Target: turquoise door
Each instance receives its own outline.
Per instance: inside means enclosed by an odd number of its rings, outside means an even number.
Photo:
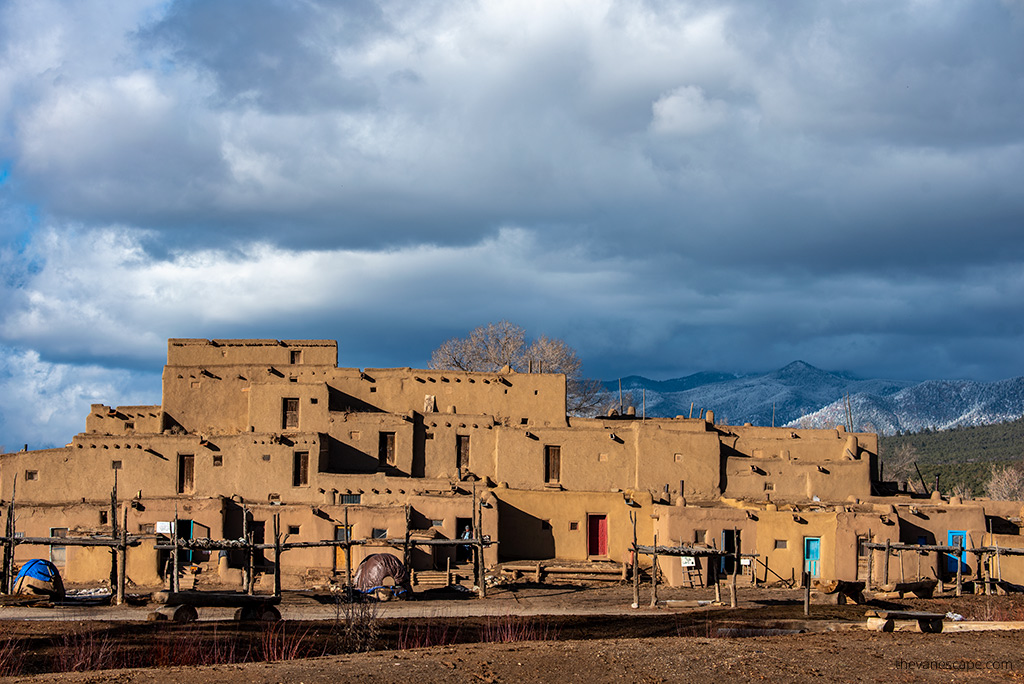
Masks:
[[[804,570],[809,573],[810,577],[815,578],[820,576],[820,538],[816,537],[804,537]]]
[[[954,547],[959,545],[962,549],[966,549],[966,531],[948,530],[948,546]],[[947,572],[954,574],[957,572],[957,558],[955,554],[947,554]],[[967,572],[966,559],[966,551],[962,551],[959,560],[961,572]]]

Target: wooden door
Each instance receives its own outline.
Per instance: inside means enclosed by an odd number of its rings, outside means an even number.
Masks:
[[[607,516],[603,514],[595,514],[593,515],[588,515],[588,556],[599,556],[603,557],[608,555],[608,535]]]

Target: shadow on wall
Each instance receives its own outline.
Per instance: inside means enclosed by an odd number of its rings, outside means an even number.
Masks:
[[[332,387],[328,386],[329,397],[328,402],[329,411],[338,412],[352,412],[356,413],[383,412],[380,408]]]
[[[499,561],[520,560],[540,560],[555,558],[555,544],[550,524],[507,503],[498,500],[499,538],[502,542],[499,546]]]
[[[322,464],[320,472],[339,474],[362,473],[372,473],[377,471],[380,464],[378,458],[328,435],[326,438],[328,443],[327,462]]]

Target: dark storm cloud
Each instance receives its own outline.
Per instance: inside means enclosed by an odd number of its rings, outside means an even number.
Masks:
[[[589,374],[604,377],[641,373],[663,378],[702,370],[759,371],[802,359],[821,367],[902,378],[967,377],[990,380],[1021,374],[1018,350],[1024,345],[1024,192],[1024,5],[1016,1],[712,2],[234,2],[0,3],[0,309],[0,341],[11,388],[25,375],[52,372],[34,391],[40,405],[102,366],[126,369],[113,386],[119,391],[161,364],[167,337],[337,337],[343,365],[423,365],[438,342],[489,321],[509,318],[535,333],[564,337],[580,350]]]

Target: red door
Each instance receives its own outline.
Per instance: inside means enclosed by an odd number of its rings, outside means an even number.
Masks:
[[[588,515],[588,555],[593,556],[608,556],[608,540],[607,515]]]

